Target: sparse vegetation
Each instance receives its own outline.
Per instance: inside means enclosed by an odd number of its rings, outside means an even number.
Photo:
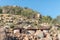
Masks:
[[[33,24],[33,25],[37,25],[37,26],[40,25],[41,23],[48,23],[48,24],[60,24],[60,16],[57,16],[57,18],[53,19],[52,17],[49,16],[44,16],[40,14],[39,12],[35,11],[34,10],[30,9],[28,7],[25,7],[23,8],[23,7],[19,7],[19,6],[3,6],[3,7],[0,7],[0,14],[10,14],[8,16],[6,16],[6,18],[3,18],[4,17],[4,15],[1,15],[0,17],[1,17],[1,19],[0,22],[2,22],[2,24],[5,24],[6,23],[9,22],[9,23],[13,23],[15,24],[20,21],[19,20],[25,24],[26,23],[26,24]],[[27,22],[23,22],[23,21],[27,21]],[[6,19],[6,22],[5,22],[5,19]],[[11,18],[10,20],[9,18]],[[24,18],[26,18],[25,20]],[[7,21],[7,19],[9,20]],[[10,17],[8,18],[8,17]],[[27,23],[27,22],[29,22]],[[21,18],[21,19],[20,19]],[[19,24],[20,25],[20,24]]]
[[[47,38],[46,40],[52,40],[53,38],[55,39],[54,37],[57,37],[56,35],[58,35],[60,37],[60,33],[57,32],[60,30],[60,16],[58,16],[55,18],[53,19],[52,17],[49,16],[44,16],[42,15],[38,12],[28,8],[30,8],[24,7],[24,8],[18,6],[3,6],[3,7],[0,7],[0,26],[1,28],[0,28],[0,32],[2,32],[2,33],[0,33],[0,36],[1,34],[4,34],[5,36],[2,36],[5,37],[6,36],[6,38],[3,38],[3,39],[7,39],[7,40],[17,40],[18,38],[19,40],[23,40],[24,39],[24,40],[28,40],[26,38],[30,39],[30,40],[37,40],[41,38],[44,39],[44,37]],[[29,33],[29,35],[26,34]],[[15,39],[14,37],[16,37]],[[1,36],[0,37],[2,38]],[[35,38],[38,38],[38,39]],[[53,35],[51,36],[51,35]],[[11,38],[11,37],[13,37]],[[30,38],[30,37],[32,37]],[[21,39],[21,38],[23,38]],[[33,38],[31,39],[31,38]],[[3,31],[2,31],[3,30]],[[4,33],[5,33],[5,34]],[[9,38],[9,39],[8,39]]]

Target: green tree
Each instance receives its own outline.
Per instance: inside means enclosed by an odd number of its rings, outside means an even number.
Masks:
[[[0,7],[0,13],[2,13],[2,7]]]

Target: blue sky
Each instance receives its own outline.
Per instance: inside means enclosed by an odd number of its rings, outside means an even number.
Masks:
[[[48,15],[54,18],[59,15],[60,15],[60,0],[0,0],[0,6],[12,5],[23,6],[21,7],[26,7],[30,8],[39,12],[43,15]]]

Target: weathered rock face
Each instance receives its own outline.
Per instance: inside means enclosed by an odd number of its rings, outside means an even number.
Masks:
[[[58,35],[57,33],[58,36],[58,39],[60,40],[60,31],[58,31]]]
[[[0,28],[0,40],[4,40],[6,36],[4,28]]]
[[[54,33],[54,31],[52,31],[53,32],[53,34],[50,33],[49,30],[43,30],[42,32],[41,30],[32,30],[30,29],[28,30],[28,29],[22,29],[22,28],[19,29],[19,28],[17,29],[15,28],[15,29],[9,29],[6,33],[5,35],[5,30],[3,28],[0,28],[0,34],[1,36],[0,37],[1,40],[3,40],[4,38],[5,40],[58,40],[59,39],[60,40],[60,34],[59,31],[57,30],[58,33],[56,34],[56,32]],[[20,33],[20,31],[24,30],[24,32]],[[29,32],[29,34],[27,32]],[[25,32],[25,33],[24,33]],[[2,34],[1,34],[2,33]],[[6,39],[5,39],[6,38]]]

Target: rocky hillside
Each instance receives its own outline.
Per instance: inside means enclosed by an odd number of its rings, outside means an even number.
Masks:
[[[38,12],[26,7],[12,6],[3,6],[1,7],[0,8],[0,26],[4,26],[5,28],[6,25],[13,28],[16,27],[22,27],[27,28],[28,27],[36,28],[39,29],[37,28],[41,29],[39,28],[43,29],[42,28],[49,28],[50,26],[58,24],[59,24],[59,20],[58,22],[59,19],[59,15],[58,18],[53,19],[52,17],[48,16],[44,16],[42,15]],[[40,28],[42,27],[40,26],[44,26],[44,27]],[[48,26],[49,26],[49,27],[45,27],[45,26]]]
[[[33,10],[26,7],[13,6],[2,6],[4,7],[0,7],[0,13],[7,14],[12,14],[21,15],[31,18],[35,18],[33,17],[37,15],[35,14],[40,14],[36,11],[33,11]]]
[[[58,17],[54,19],[49,16],[44,16],[39,13],[40,12],[34,11],[33,10],[26,7],[12,6],[2,6],[4,7],[0,7],[0,40],[60,40],[60,24],[59,26],[60,22],[60,16],[58,16]]]
[[[39,20],[35,19],[28,19],[28,17],[25,17],[21,15],[17,15],[9,14],[0,14],[0,26],[6,27],[5,26],[12,28],[17,27],[26,28],[30,27],[34,29],[34,28],[38,28],[37,29],[41,27],[42,25],[43,27],[43,24],[39,24]],[[45,22],[46,27],[47,26],[51,26],[47,23],[47,25]],[[47,28],[48,28],[49,27],[47,27]]]
[[[31,9],[27,7],[23,7],[15,6],[3,6],[1,7],[0,8],[0,14],[7,14],[18,15],[22,15],[23,17],[27,17],[27,21],[28,19],[35,20],[36,20],[40,23],[38,24],[43,23],[49,23],[50,24],[55,23],[54,18],[53,20],[50,16],[46,16],[40,15],[42,14],[38,12]]]
[[[0,40],[60,40],[60,28],[59,30],[60,26],[58,25],[51,25],[47,23],[39,23],[39,20],[37,19],[32,19],[21,15],[9,14],[0,14]]]

